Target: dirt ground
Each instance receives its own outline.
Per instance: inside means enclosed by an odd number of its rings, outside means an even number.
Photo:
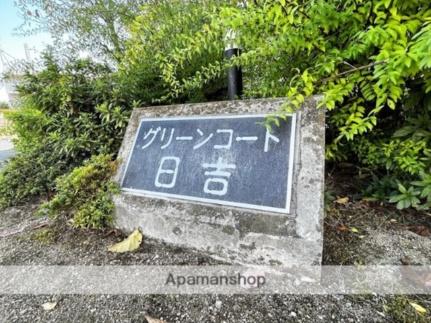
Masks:
[[[384,296],[374,295],[352,296],[342,295],[320,296],[264,295],[251,296],[241,295],[224,296],[220,295],[113,295],[82,296],[78,295],[35,295],[21,296],[0,295],[0,322],[146,322],[145,315],[168,322],[431,322],[431,297],[422,295],[402,296]],[[221,263],[198,251],[176,247],[146,238],[140,248],[133,253],[117,254],[107,252],[107,247],[123,238],[120,232],[113,230],[98,231],[84,230],[74,230],[65,224],[60,225],[46,219],[37,219],[32,215],[38,205],[30,204],[6,209],[0,213],[0,265],[129,265],[133,264],[152,265],[200,265]],[[324,264],[431,264],[431,214],[409,211],[399,211],[390,206],[376,204],[359,199],[354,193],[347,196],[341,193],[353,190],[341,184],[330,190],[325,223]],[[427,309],[427,314],[419,315],[411,305],[412,301]],[[56,308],[45,311],[41,305],[47,302],[57,302]]]

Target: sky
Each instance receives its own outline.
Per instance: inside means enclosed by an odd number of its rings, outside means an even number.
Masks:
[[[19,15],[18,10],[14,5],[14,0],[0,0],[0,49],[17,59],[26,59],[24,44],[28,44],[29,50],[30,58],[33,59],[38,57],[38,53],[45,48],[48,44],[52,43],[50,35],[47,33],[40,33],[35,35],[23,37],[25,36],[16,35],[15,29],[20,26],[23,20]],[[0,81],[0,101],[9,101],[9,98],[6,89]],[[3,67],[0,61],[0,75],[3,71]]]
[[[40,52],[47,45],[51,43],[51,39],[48,33],[40,33],[35,35],[24,37],[16,34],[14,29],[20,26],[24,19],[19,16],[18,10],[14,5],[14,0],[0,0],[0,48],[12,56],[19,59],[25,59],[25,54],[24,45],[26,42],[31,50],[31,57],[34,58],[35,54],[33,49]]]

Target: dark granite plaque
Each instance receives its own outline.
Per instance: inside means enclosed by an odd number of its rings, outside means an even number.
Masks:
[[[164,118],[146,118],[141,120],[121,185],[124,191],[139,195],[168,197],[278,212],[289,213],[291,194],[295,128],[295,114],[269,132],[263,125],[265,115],[246,115],[224,116],[196,116]]]

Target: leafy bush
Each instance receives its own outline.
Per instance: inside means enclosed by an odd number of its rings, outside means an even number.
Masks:
[[[196,1],[171,0],[151,2],[141,8],[141,12],[130,26],[131,37],[127,43],[124,57],[119,65],[119,80],[123,83],[123,87],[134,100],[138,100],[144,104],[172,103],[190,101],[194,102],[220,99],[224,98],[225,76],[218,73],[203,87],[196,87],[180,92],[176,90],[171,74],[175,71],[178,78],[188,78],[200,72],[201,68],[223,56],[224,45],[220,41],[209,44],[212,50],[205,48],[180,64],[175,66],[170,63],[166,56],[167,52],[179,56],[181,48],[188,44],[195,44],[194,36],[211,17],[210,14],[221,4],[229,2],[224,0]]]
[[[10,109],[10,107],[8,103],[3,101],[0,101],[0,110],[5,110]]]
[[[6,165],[0,173],[0,209],[13,205],[18,204],[29,199],[29,198],[46,194],[54,189],[55,185],[55,179],[59,176],[69,171],[73,167],[59,156],[40,144],[25,153],[20,153],[10,161]]]
[[[81,166],[75,168],[68,174],[59,177],[56,181],[56,194],[53,199],[43,204],[39,210],[39,214],[47,214],[52,217],[57,217],[62,214],[66,214],[72,217],[72,222],[75,227],[86,228],[101,228],[107,226],[112,223],[114,209],[114,205],[111,198],[112,194],[118,193],[119,190],[116,184],[110,180],[115,172],[117,164],[112,161],[112,156],[108,155],[95,155]]]
[[[173,101],[188,93],[204,89],[207,85],[224,75],[225,69],[232,65],[240,65],[244,68],[245,97],[287,97],[286,103],[277,114],[268,118],[268,127],[276,124],[278,119],[298,108],[309,95],[324,94],[320,105],[328,109],[328,141],[326,153],[328,160],[337,161],[348,159],[367,169],[372,177],[378,179],[388,175],[394,183],[387,189],[380,189],[381,197],[397,202],[399,207],[413,206],[426,208],[430,206],[429,187],[423,176],[430,173],[431,166],[430,107],[431,75],[431,3],[427,0],[374,0],[370,1],[352,0],[283,1],[248,1],[246,6],[236,6],[234,2],[200,0],[192,3],[196,6],[209,7],[200,19],[194,19],[193,28],[187,27],[192,18],[184,18],[176,29],[167,21],[167,29],[162,26],[151,31],[151,39],[164,39],[166,32],[174,30],[174,34],[168,36],[170,46],[154,53],[156,65],[161,69],[160,74],[169,91],[161,97]],[[243,54],[229,63],[219,53],[228,30],[233,30],[237,36],[235,41],[243,48]],[[132,39],[142,37],[139,26],[146,27],[148,18],[152,22],[154,10],[145,11],[135,20]],[[419,200],[409,198],[410,202],[398,203],[402,186]],[[139,40],[131,44],[131,52],[139,47]],[[125,58],[133,63],[137,54]]]
[[[115,90],[112,72],[107,66],[93,63],[87,60],[73,60],[62,67],[51,55],[46,55],[44,69],[39,72],[27,72],[18,88],[23,105],[20,109],[10,114],[17,139],[15,143],[17,154],[0,172],[0,207],[16,204],[31,197],[50,193],[55,187],[55,181],[58,176],[68,173],[75,167],[81,166],[83,161],[94,155],[114,153],[118,150],[129,115],[130,107]]]
[[[0,138],[3,137],[12,136],[13,134],[13,130],[11,126],[9,125],[1,127],[0,128]]]
[[[12,115],[14,128],[18,136],[17,145],[18,154],[0,174],[0,206],[11,205],[31,196],[51,192],[55,187],[55,178],[71,171],[93,156],[103,154],[116,154],[134,101],[143,105],[221,99],[225,86],[225,69],[233,65],[241,65],[244,73],[245,97],[288,97],[280,112],[267,118],[267,126],[272,126],[302,104],[308,95],[323,94],[320,106],[328,108],[326,158],[332,162],[348,160],[358,165],[362,174],[368,174],[371,185],[364,191],[373,198],[391,201],[399,207],[429,208],[431,204],[431,82],[431,3],[427,0],[385,0],[247,1],[247,6],[236,4],[245,2],[228,0],[166,1],[147,1],[130,25],[130,39],[124,44],[125,52],[114,56],[121,60],[115,69],[85,60],[74,60],[61,64],[47,54],[44,59],[46,67],[40,72],[27,73],[19,89],[24,107]],[[228,62],[223,57],[226,34],[231,30],[236,34],[235,42],[242,46],[242,55]],[[107,205],[101,197],[86,205],[94,210]],[[80,217],[85,219],[91,215],[82,211]],[[116,52],[124,50],[122,43]]]

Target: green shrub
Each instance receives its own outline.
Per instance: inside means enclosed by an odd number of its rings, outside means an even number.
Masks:
[[[10,109],[10,107],[8,103],[3,101],[0,101],[0,110],[6,110]]]
[[[203,86],[192,88],[178,93],[171,77],[171,72],[175,71],[178,78],[188,78],[199,73],[202,67],[222,57],[224,45],[220,41],[212,43],[208,48],[203,49],[184,62],[175,66],[171,65],[166,56],[168,54],[180,53],[185,44],[195,44],[194,35],[201,30],[203,24],[209,22],[210,15],[218,6],[230,2],[225,0],[195,1],[170,0],[164,1],[151,2],[141,8],[141,12],[130,26],[131,37],[126,44],[125,54],[119,66],[119,78],[122,86],[134,100],[138,100],[146,105],[151,105],[163,103],[188,102],[200,102],[210,100],[224,99],[225,76],[219,73]]]
[[[111,196],[119,191],[117,185],[110,180],[116,169],[116,162],[112,162],[112,156],[108,155],[97,155],[84,162],[83,166],[74,168],[70,173],[60,177],[56,181],[56,194],[51,200],[43,204],[39,210],[39,214],[46,214],[55,218],[62,214],[65,214],[72,218],[73,226],[83,228],[101,228],[110,225],[113,219],[114,205]]]
[[[0,138],[3,137],[8,137],[13,135],[13,130],[11,126],[8,126],[4,127],[0,127]]]
[[[39,72],[27,72],[18,88],[20,94],[22,105],[18,110],[9,114],[16,135],[15,146],[17,154],[0,172],[0,208],[16,204],[32,197],[50,193],[55,187],[56,178],[82,165],[83,161],[94,155],[103,154],[115,154],[119,148],[131,108],[115,90],[115,82],[110,69],[106,66],[86,60],[72,60],[61,66],[51,55],[44,55],[45,67]]]
[[[394,185],[378,189],[379,197],[391,201],[402,207],[413,206],[426,209],[430,206],[429,185],[424,175],[431,173],[431,130],[430,125],[431,103],[431,3],[427,0],[369,0],[268,1],[264,0],[248,1],[246,6],[236,6],[238,2],[199,0],[192,5],[209,9],[189,27],[192,14],[186,15],[177,28],[163,26],[153,29],[150,38],[163,40],[167,36],[171,45],[155,52],[155,63],[161,70],[159,74],[169,90],[161,99],[174,101],[188,93],[204,89],[207,85],[224,75],[226,68],[232,65],[241,65],[244,72],[245,97],[288,97],[280,112],[267,118],[267,126],[275,126],[280,118],[300,107],[306,97],[315,94],[324,94],[320,106],[328,109],[326,157],[330,161],[349,160],[368,170],[372,178],[390,177]],[[136,54],[125,57],[133,65],[141,47],[139,37],[146,39],[139,31],[154,19],[153,10],[146,10],[135,20],[129,52]],[[228,63],[220,54],[228,30],[236,31],[236,43],[244,49],[242,55]],[[175,34],[167,35],[167,30],[175,30]],[[371,185],[370,191],[379,185]]]
[[[71,169],[73,164],[63,159],[40,144],[32,149],[13,157],[0,172],[0,209],[24,202],[30,198],[46,194],[54,189],[55,185],[55,179],[59,176],[67,172]]]
[[[369,179],[365,194],[374,198],[394,202],[399,207],[429,208],[431,204],[431,70],[431,3],[427,0],[387,0],[247,1],[247,7],[236,5],[240,2],[227,0],[167,1],[148,1],[130,25],[130,36],[120,63],[116,69],[86,60],[69,60],[61,64],[49,55],[45,55],[43,70],[26,74],[19,88],[23,107],[12,114],[13,126],[18,138],[16,144],[18,155],[0,172],[0,207],[17,203],[32,196],[49,193],[55,188],[55,178],[70,172],[92,156],[117,153],[133,103],[139,102],[144,105],[220,99],[224,90],[226,68],[241,64],[244,74],[245,97],[288,97],[279,113],[267,118],[267,126],[275,126],[279,119],[298,108],[309,95],[323,94],[321,104],[327,108],[327,158],[331,163],[346,160],[356,164]],[[87,204],[88,210],[77,213],[84,223],[110,212],[105,194]],[[226,35],[229,30],[235,31],[237,43],[242,47],[242,55],[228,62],[222,56]]]

